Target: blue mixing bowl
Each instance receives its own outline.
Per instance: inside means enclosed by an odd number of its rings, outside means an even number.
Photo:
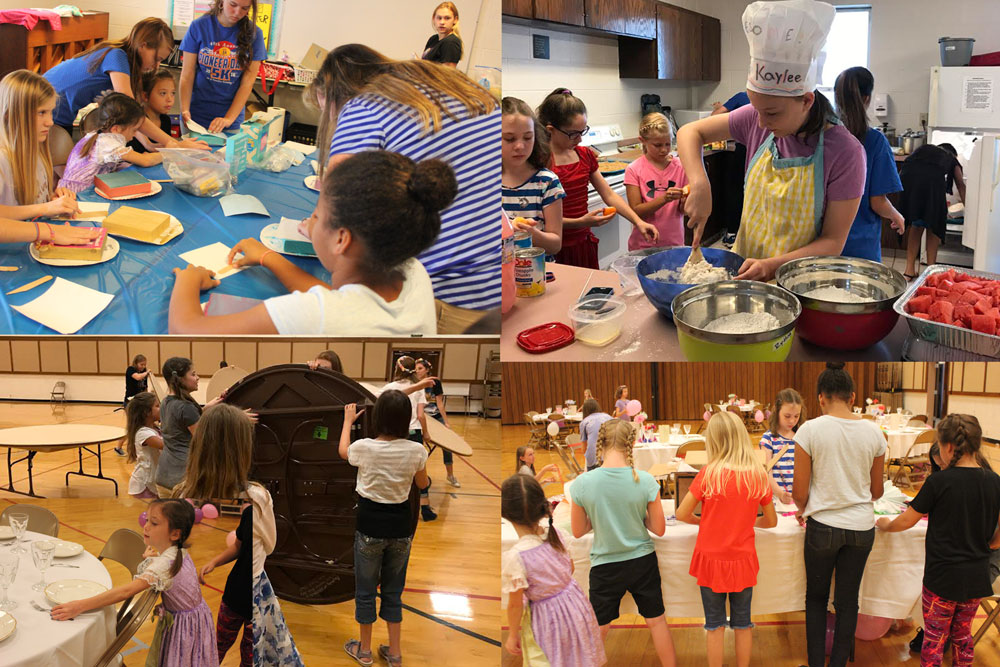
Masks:
[[[669,283],[646,277],[650,274],[663,269],[678,270],[686,263],[692,251],[691,247],[679,246],[665,249],[647,257],[638,264],[636,271],[639,282],[646,297],[660,313],[672,320],[671,303],[676,296],[693,285],[689,284]],[[713,266],[725,268],[734,277],[744,262],[744,258],[728,250],[712,248],[701,248],[704,259]]]

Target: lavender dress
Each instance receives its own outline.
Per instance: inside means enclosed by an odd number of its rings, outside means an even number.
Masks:
[[[111,173],[129,165],[123,162],[123,156],[132,150],[127,146],[125,137],[119,133],[105,132],[99,133],[89,155],[81,155],[82,149],[94,132],[86,134],[75,146],[68,158],[64,173],[58,185],[79,193],[93,186],[95,177],[100,174]]]
[[[202,596],[195,566],[189,555],[185,550],[180,571],[171,578],[169,572],[178,547],[171,547],[159,556],[145,560],[140,564],[136,578],[143,579],[162,595],[162,609],[173,615],[172,624],[164,630],[159,657],[159,667],[218,667],[219,662],[214,620],[210,609]],[[162,617],[157,623],[164,623]]]
[[[535,641],[552,667],[596,667],[607,663],[600,631],[593,609],[578,583],[573,579],[570,557],[543,541],[544,537],[528,535],[502,557],[503,588],[505,592],[522,590],[530,605],[531,629]],[[564,545],[569,546],[569,536],[560,530],[559,535]]]

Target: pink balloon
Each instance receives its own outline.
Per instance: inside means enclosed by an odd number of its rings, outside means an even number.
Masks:
[[[760,423],[764,421],[764,415],[762,411],[758,410],[754,413],[754,418],[757,423]]]
[[[148,519],[148,515],[146,511],[142,511],[138,518],[138,522],[140,527],[144,527]]]
[[[708,410],[703,413],[703,417],[704,421],[708,422],[711,418],[711,414]]]
[[[641,412],[642,408],[640,401],[633,399],[627,403],[626,408],[626,413],[631,417]]]
[[[235,530],[231,531],[227,535],[226,541],[228,546],[232,547],[231,546],[235,545],[237,539]]]
[[[185,498],[186,502],[187,502],[193,506],[194,506],[194,500],[190,498]]]
[[[885,635],[892,623],[892,619],[867,615],[865,614],[858,614],[856,633],[856,638],[866,641],[870,641],[878,639]]]
[[[210,504],[205,504],[202,508],[203,517],[207,519],[216,519],[219,515],[219,511],[214,505]]]
[[[202,509],[198,508],[195,508],[195,523],[199,523],[202,521],[203,517],[203,513]]]

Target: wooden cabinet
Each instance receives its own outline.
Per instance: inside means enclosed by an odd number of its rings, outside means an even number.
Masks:
[[[533,18],[533,13],[532,0],[502,0],[502,14],[512,16],[529,19]]]
[[[656,39],[656,3],[652,0],[586,0],[585,14],[587,27],[618,34],[648,39]]]
[[[619,60],[620,76],[624,78],[649,78],[691,81],[719,81],[721,77],[721,24],[718,19],[666,4],[657,4],[656,9],[656,40],[652,41],[624,37],[619,39]]]
[[[585,26],[585,13],[584,0],[534,0],[534,19],[543,20],[583,27]]]
[[[89,12],[81,17],[61,17],[62,30],[53,30],[49,22],[44,20],[38,22],[32,30],[16,24],[0,24],[0,44],[4,45],[0,52],[0,77],[18,69],[28,69],[41,75],[50,69],[108,38],[109,16],[108,12]]]

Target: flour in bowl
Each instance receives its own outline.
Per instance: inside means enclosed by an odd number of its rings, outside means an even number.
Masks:
[[[803,294],[802,296],[840,303],[861,303],[870,302],[870,300],[852,292],[844,288],[833,286],[824,286],[826,287],[817,288]]]
[[[706,331],[730,334],[754,334],[778,328],[780,324],[779,320],[771,314],[766,312],[752,312],[750,313],[737,313],[723,316],[712,321],[703,327]]]
[[[705,260],[693,263],[686,263],[678,270],[662,269],[648,275],[648,277],[659,281],[680,284],[708,284],[728,280],[732,277],[725,268],[713,266]]]

